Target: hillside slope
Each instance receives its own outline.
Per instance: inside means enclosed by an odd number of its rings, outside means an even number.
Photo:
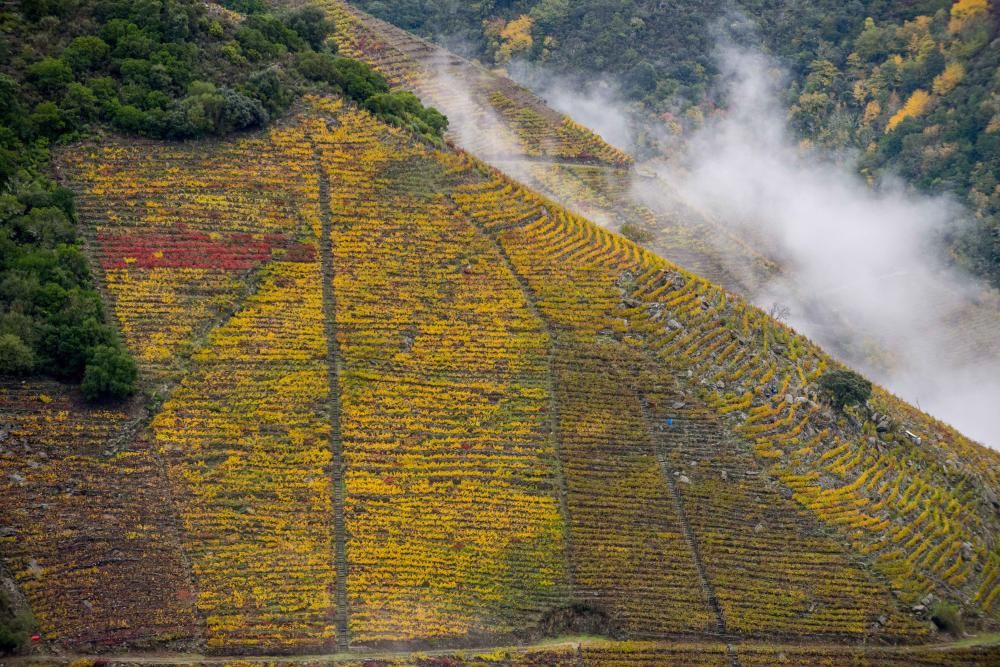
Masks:
[[[884,308],[865,312],[866,295],[855,284],[839,298],[815,294],[816,282],[803,278],[803,264],[814,265],[816,257],[798,257],[784,242],[782,205],[775,203],[775,210],[750,211],[761,218],[742,223],[739,214],[711,211],[708,202],[691,202],[679,189],[685,181],[683,175],[657,176],[658,165],[649,162],[635,167],[572,157],[573,152],[550,138],[565,118],[547,108],[544,101],[502,77],[338,0],[322,3],[336,26],[337,39],[351,55],[367,62],[398,84],[413,87],[447,113],[452,122],[448,135],[452,144],[467,150],[577,214],[621,232],[660,255],[767,308],[780,302],[790,306],[798,327],[819,341],[839,360],[866,371],[883,384],[980,439],[990,440],[996,423],[987,399],[975,408],[964,391],[972,377],[980,377],[989,385],[991,376],[980,362],[1000,355],[1000,295],[960,278],[945,280],[930,274],[918,290],[918,276],[910,276],[914,264],[927,265],[920,257],[904,259],[887,275],[876,270],[883,300],[910,304],[892,318],[883,318]],[[593,145],[594,135],[579,137],[579,146]],[[914,333],[904,342],[898,338],[900,328]],[[525,126],[522,117],[531,117],[537,122]],[[746,149],[774,151],[771,145]],[[785,18],[793,23],[802,18],[792,14]]]
[[[171,144],[113,138],[60,151],[58,177],[76,191],[88,247],[123,337],[137,359],[152,401],[99,409],[82,407],[69,389],[47,382],[4,386],[0,494],[7,509],[0,545],[4,560],[42,627],[45,645],[70,649],[194,648],[222,655],[321,652],[362,648],[485,645],[583,631],[630,639],[716,642],[694,664],[773,664],[753,639],[807,644],[846,661],[853,654],[828,645],[933,641],[926,596],[959,604],[972,624],[994,627],[1000,613],[999,457],[879,390],[868,412],[840,418],[815,399],[817,376],[834,364],[821,350],[731,294],[560,208],[466,155],[433,149],[337,100],[313,97],[277,128],[229,141]],[[580,661],[660,664],[669,645],[614,644]]]
[[[336,26],[335,35],[342,52],[370,64],[394,85],[407,87],[446,113],[451,123],[447,136],[452,144],[493,165],[576,212],[615,229],[627,225],[648,236],[645,242],[656,252],[735,291],[746,294],[778,269],[775,264],[715,221],[678,201],[670,208],[649,205],[633,192],[632,158],[586,128],[550,108],[545,101],[514,82],[339,0],[318,2],[284,1],[282,6],[299,7],[308,4],[323,7]],[[649,188],[670,193],[670,184],[658,178]]]

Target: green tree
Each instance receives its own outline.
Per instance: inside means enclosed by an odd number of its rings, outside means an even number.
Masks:
[[[35,357],[30,347],[19,337],[12,333],[0,334],[0,375],[22,376],[29,373],[33,370],[35,363]]]
[[[121,348],[102,344],[94,349],[90,360],[88,361],[81,386],[81,390],[86,398],[93,401],[108,399],[122,399],[134,393],[138,374],[136,365],[132,358]]]
[[[308,43],[314,50],[319,51],[324,48],[326,38],[332,31],[333,27],[327,19],[324,12],[316,7],[305,7],[288,15],[285,21],[286,25]],[[333,44],[335,51],[337,45]]]
[[[69,65],[75,72],[83,72],[99,68],[108,62],[111,51],[110,46],[102,39],[95,35],[83,35],[73,39],[62,52],[61,59]]]
[[[61,60],[51,57],[46,57],[28,67],[27,71],[29,80],[43,93],[52,94],[61,92],[68,84],[74,80],[74,76],[72,68]]]
[[[822,392],[827,395],[832,404],[836,409],[841,411],[848,406],[858,404],[864,405],[871,396],[872,386],[870,382],[855,372],[848,370],[833,370],[825,373],[819,380],[819,386]]]

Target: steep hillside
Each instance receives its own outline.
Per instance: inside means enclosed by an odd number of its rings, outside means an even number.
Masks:
[[[733,290],[746,293],[776,270],[776,265],[708,217],[678,202],[670,210],[644,203],[633,191],[632,158],[565,116],[552,110],[544,101],[514,82],[363,12],[340,0],[325,0],[317,5],[323,7],[336,27],[335,36],[344,53],[369,63],[395,85],[409,87],[448,116],[451,126],[446,135],[453,144],[494,165],[582,215],[614,228],[632,227],[652,250]],[[651,189],[670,193],[670,185],[660,178],[649,184]],[[302,2],[288,2],[290,7],[302,7]]]
[[[574,212],[634,239],[657,254],[770,308],[783,302],[791,307],[797,326],[811,334],[841,361],[864,369],[882,383],[943,418],[975,432],[977,438],[989,440],[997,430],[989,401],[962,400],[971,378],[980,377],[979,384],[993,385],[981,362],[1000,355],[1000,295],[962,279],[946,280],[929,274],[919,290],[917,274],[935,263],[916,253],[893,263],[892,270],[881,271],[888,257],[872,266],[883,301],[906,304],[903,315],[888,319],[882,307],[859,313],[857,304],[866,303],[871,295],[849,282],[840,297],[815,293],[827,287],[831,293],[844,286],[843,278],[804,279],[803,264],[813,271],[827,260],[832,273],[848,261],[799,255],[783,245],[789,194],[770,192],[775,204],[750,210],[756,217],[741,226],[739,213],[713,211],[709,201],[692,201],[682,173],[657,177],[658,164],[647,162],[631,168],[562,157],[554,142],[539,141],[544,134],[523,132],[513,116],[503,116],[494,109],[497,92],[517,89],[510,81],[368,15],[345,2],[323,3],[337,25],[337,38],[352,55],[372,64],[389,78],[416,88],[452,119],[448,139]],[[541,115],[546,105],[520,88],[520,95],[506,95],[506,109]],[[801,210],[796,229],[804,232],[812,214]],[[841,201],[847,195],[863,200],[864,195],[853,192],[821,193]],[[775,145],[741,147],[748,151],[775,152]],[[771,175],[778,184],[788,175],[782,172]],[[914,333],[903,341],[898,335],[900,329]],[[744,169],[764,168],[751,159]],[[894,247],[900,244],[892,238],[883,240]],[[840,210],[844,216],[854,216],[856,211]],[[785,16],[793,24],[802,17]],[[982,394],[995,395],[995,387]]]
[[[151,398],[112,408],[82,407],[71,389],[52,383],[18,383],[3,387],[0,495],[7,510],[0,545],[5,562],[38,621],[43,649],[125,651],[169,647],[228,655],[440,647],[446,656],[408,659],[417,664],[462,664],[454,649],[583,632],[654,643],[595,643],[525,654],[524,664],[777,664],[795,655],[820,656],[831,664],[857,664],[861,644],[934,642],[938,599],[960,606],[970,627],[994,628],[1000,615],[999,457],[879,390],[866,409],[839,416],[818,397],[816,379],[834,364],[820,349],[722,289],[554,205],[467,155],[436,149],[335,98],[311,97],[278,127],[226,141],[174,144],[110,137],[59,151],[58,177],[76,192],[82,228],[104,292]],[[928,664],[991,664],[995,650],[928,652]],[[885,665],[921,654],[871,649],[866,658]]]

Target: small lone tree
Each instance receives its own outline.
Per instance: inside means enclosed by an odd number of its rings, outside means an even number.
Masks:
[[[855,372],[847,370],[833,370],[827,372],[819,378],[819,386],[821,391],[829,397],[831,403],[837,410],[842,411],[847,406],[866,403],[871,395],[872,386],[870,382]]]
[[[121,399],[133,393],[138,375],[136,364],[122,348],[106,345],[95,347],[91,358],[87,363],[81,386],[81,390],[87,399],[93,401],[105,399]]]
[[[954,637],[959,638],[964,634],[964,625],[960,608],[943,600],[939,600],[934,602],[930,609],[931,619],[936,626],[942,631],[952,634]]]

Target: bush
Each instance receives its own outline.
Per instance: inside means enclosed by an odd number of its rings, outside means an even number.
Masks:
[[[306,7],[289,14],[285,20],[286,25],[303,39],[316,51],[322,50],[326,39],[333,29],[333,25],[327,20],[324,12],[316,7]],[[333,44],[334,50],[337,46]]]
[[[937,627],[941,630],[949,633],[956,637],[961,637],[964,632],[964,625],[959,608],[954,605],[943,600],[938,600],[931,606],[931,619]]]
[[[87,365],[81,386],[81,390],[86,398],[93,401],[108,399],[122,399],[134,393],[138,374],[136,364],[128,354],[119,347],[103,345],[95,348]]]
[[[35,628],[35,622],[29,613],[15,614],[9,600],[0,588],[0,656],[17,653],[23,646],[27,640],[29,632]]]
[[[0,334],[0,375],[9,375],[20,376],[31,372],[35,364],[34,354],[29,346],[18,336],[12,333]]]
[[[647,243],[652,240],[652,236],[648,231],[644,230],[637,226],[630,223],[624,223],[620,229],[620,233],[627,239],[635,243],[640,244]]]
[[[822,392],[826,394],[835,408],[842,411],[847,406],[858,404],[865,404],[871,396],[872,386],[870,382],[853,371],[845,370],[834,370],[826,373],[819,378],[819,385]]]
[[[0,622],[0,655],[13,654],[19,650],[26,640],[26,633],[23,631],[10,626],[6,623]]]

